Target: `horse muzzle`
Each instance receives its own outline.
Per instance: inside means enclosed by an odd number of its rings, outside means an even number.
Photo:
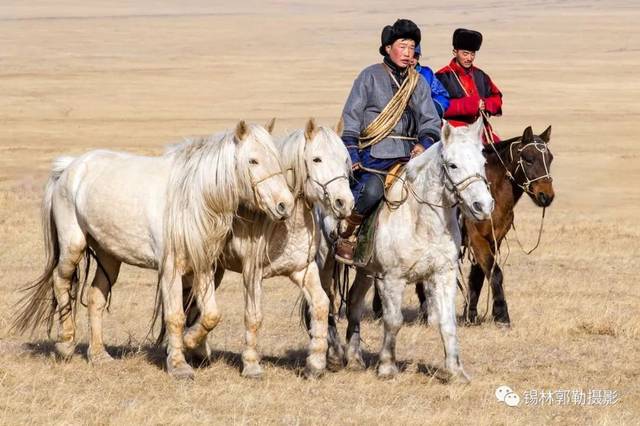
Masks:
[[[540,207],[546,207],[550,206],[553,200],[554,200],[555,194],[553,193],[539,192],[535,194],[534,200],[536,204]]]
[[[492,197],[489,201],[474,201],[469,207],[470,212],[474,219],[478,221],[486,220],[490,218],[495,206],[495,202]]]

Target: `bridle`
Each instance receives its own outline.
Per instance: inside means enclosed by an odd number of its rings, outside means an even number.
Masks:
[[[507,178],[515,185],[530,195],[536,196],[530,189],[532,183],[544,179],[553,180],[550,173],[547,161],[547,154],[549,151],[545,143],[534,140],[517,149],[518,157],[515,170],[512,174],[502,158],[495,145],[492,131],[487,130],[487,126],[482,126],[488,145],[490,145],[505,170]],[[522,158],[521,152],[531,145],[542,154],[543,164],[546,173],[532,179],[530,178]],[[520,168],[525,179],[525,183],[520,183],[514,178]],[[510,165],[514,163],[513,147],[515,144],[509,146]],[[485,122],[490,126],[488,114],[483,111],[480,112]]]
[[[547,157],[548,149],[545,143],[535,141],[526,144],[523,146],[517,149],[518,155],[518,160],[513,175],[508,174],[513,183],[529,194],[534,195],[530,188],[532,183],[544,179],[548,179],[550,182],[553,181],[547,161]],[[537,151],[541,153],[545,173],[532,179],[527,172],[521,153],[522,151],[530,146],[534,147]],[[525,179],[524,183],[518,183],[514,176],[517,174],[518,170],[522,170],[522,173]],[[513,145],[511,145],[509,149],[510,157],[510,161],[513,165],[514,160],[513,153]]]
[[[454,206],[463,202],[462,193],[465,189],[475,182],[480,181],[484,183],[488,189],[488,183],[486,177],[478,173],[468,176],[457,182],[454,182],[451,176],[443,158],[442,170],[446,179],[444,183],[445,189],[452,193],[457,201],[452,205]],[[447,184],[447,180],[451,186],[449,187]]]
[[[473,174],[466,177],[457,182],[454,181],[449,172],[444,157],[440,154],[443,174],[445,179],[442,183],[445,190],[452,194],[455,200],[453,204],[448,205],[433,203],[422,198],[416,191],[411,183],[406,180],[403,176],[398,175],[394,176],[401,181],[404,189],[406,190],[406,195],[402,196],[400,200],[396,201],[390,200],[385,196],[385,200],[391,209],[396,209],[405,202],[410,193],[418,203],[440,208],[452,208],[463,202],[462,192],[468,188],[472,184],[478,181],[483,182],[488,189],[488,183],[486,177],[478,173]],[[367,168],[360,166],[365,171],[385,176],[390,174],[379,170]]]
[[[308,166],[306,159],[305,160],[305,167],[307,171],[307,176],[306,180],[314,184],[319,186],[322,190],[322,202],[329,205],[336,215],[339,216],[331,202],[330,195],[327,188],[332,183],[344,179],[348,181],[350,180],[346,174],[338,175],[334,177],[329,179],[323,183],[311,177],[309,172],[310,168]],[[303,196],[303,194],[300,195]]]
[[[251,185],[254,197],[260,207],[265,207],[266,205],[264,198],[260,194],[258,190],[258,186],[268,180],[272,178],[280,175],[284,177],[283,172],[281,171],[275,172],[268,175],[260,179],[256,179],[253,173],[249,168],[249,173],[251,180]]]

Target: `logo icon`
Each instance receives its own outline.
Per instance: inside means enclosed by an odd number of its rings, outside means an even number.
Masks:
[[[503,385],[497,388],[495,392],[496,397],[499,402],[504,402],[507,406],[511,407],[515,407],[519,405],[520,399],[519,395],[514,392],[509,386]]]

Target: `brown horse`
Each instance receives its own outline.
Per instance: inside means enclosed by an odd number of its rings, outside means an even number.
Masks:
[[[551,125],[543,133],[538,136],[534,135],[530,126],[525,129],[522,136],[510,139],[485,147],[485,153],[487,158],[486,173],[495,203],[492,219],[475,223],[465,220],[463,225],[465,238],[464,243],[475,260],[469,275],[469,297],[465,307],[464,316],[466,324],[478,324],[477,304],[486,276],[491,284],[493,299],[492,316],[497,325],[510,326],[508,310],[503,288],[503,273],[496,260],[496,252],[514,222],[514,208],[523,194],[527,193],[537,206],[547,208],[555,197],[549,168],[554,157],[548,147],[551,133]],[[417,283],[416,289],[426,321],[427,300],[423,283]],[[376,317],[383,315],[379,297],[376,291],[373,302],[373,309]]]

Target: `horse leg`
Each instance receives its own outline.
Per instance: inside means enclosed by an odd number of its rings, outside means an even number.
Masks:
[[[364,306],[364,299],[373,281],[372,277],[367,277],[365,273],[362,269],[357,269],[356,276],[348,294],[347,303],[347,307],[348,323],[346,335],[347,340],[346,357],[346,364],[348,369],[353,370],[362,370],[367,367],[362,356],[360,344],[360,322]]]
[[[321,284],[329,300],[328,333],[327,368],[331,371],[338,371],[344,367],[344,351],[340,337],[337,328],[336,317],[340,315],[339,310],[340,306],[334,285],[333,274],[335,260],[332,256],[327,258],[326,262],[319,270],[319,275]],[[308,304],[305,311],[305,323],[309,332],[310,330],[310,314]]]
[[[257,350],[258,340],[258,333],[263,321],[262,304],[262,270],[259,270],[254,273],[243,272],[245,308],[244,322],[245,324],[245,346],[242,353],[243,368],[241,373],[243,377],[254,378],[261,378],[263,374],[263,370],[260,364],[260,356]]]
[[[176,379],[193,379],[194,375],[194,371],[187,363],[184,356],[183,332],[185,323],[185,316],[183,308],[181,275],[175,269],[172,257],[170,257],[164,261],[165,265],[160,276],[160,289],[162,298],[164,318],[167,334],[167,353],[166,364],[167,372]]]
[[[403,315],[401,309],[402,297],[405,285],[405,280],[390,277],[386,277],[382,280],[376,280],[376,284],[379,288],[383,307],[384,335],[382,348],[380,352],[378,370],[378,377],[384,379],[389,379],[394,377],[398,374],[399,370],[396,363],[396,355],[395,350],[397,333],[399,332],[403,322]]]
[[[184,334],[183,340],[185,348],[202,361],[208,362],[211,352],[207,340],[208,333],[217,326],[221,318],[221,313],[217,305],[215,295],[215,289],[214,274],[211,270],[210,272],[193,277],[183,278],[183,292],[185,287],[186,281],[192,280],[191,290],[196,302],[195,306],[188,306],[186,312],[186,318],[191,319],[193,323],[189,327]],[[183,295],[183,304],[190,301],[184,299],[184,292]],[[196,313],[198,313],[197,319],[193,322]]]
[[[56,353],[64,359],[68,359],[73,355],[75,348],[75,318],[73,313],[72,298],[71,294],[73,285],[74,275],[85,251],[87,244],[85,236],[74,218],[73,223],[67,223],[63,226],[58,226],[58,241],[60,249],[59,262],[53,273],[53,288],[58,310],[60,329],[58,340],[55,345]]]
[[[474,248],[474,254],[481,270],[476,271],[478,278],[482,274],[488,278],[490,282],[493,296],[493,311],[492,313],[494,320],[498,326],[510,326],[510,320],[507,305],[504,295],[503,285],[503,275],[501,269],[497,263],[491,246],[488,241],[483,239],[481,244],[477,244],[478,248]],[[476,278],[476,286],[478,286],[477,282],[480,282],[479,287],[481,289],[483,280]],[[478,289],[475,303],[477,306],[477,299],[480,292]],[[470,301],[472,301],[473,293],[473,289],[471,289]],[[475,306],[470,303],[471,307]],[[470,275],[470,283],[472,278]]]
[[[379,292],[377,286],[374,286],[374,295],[372,301],[372,305],[373,315],[375,319],[379,319],[382,318],[383,314],[382,304]]]
[[[501,269],[496,262],[491,279],[491,283],[493,295],[493,302],[492,315],[497,326],[502,326],[509,327],[511,322],[510,321],[507,304],[504,293],[503,284],[503,274]]]
[[[475,263],[471,268],[469,275],[469,297],[468,301],[465,301],[464,316],[464,320],[466,325],[478,324],[478,313],[477,308],[478,302],[484,282],[485,276],[484,272],[481,266]]]
[[[428,324],[429,316],[429,305],[426,293],[425,286],[423,282],[416,282],[416,294],[419,300],[420,310],[420,319],[424,324]]]
[[[107,299],[112,287],[117,279],[121,264],[118,260],[98,248],[95,251],[98,264],[94,279],[88,291],[88,311],[90,339],[87,356],[92,365],[112,361],[112,358],[105,349],[103,341],[103,314],[107,304]]]
[[[322,287],[320,280],[319,271],[316,263],[311,261],[305,269],[296,272],[291,275],[291,279],[301,287],[304,296],[309,306],[310,320],[310,332],[311,338],[309,346],[309,353],[306,360],[305,377],[317,377],[323,374],[326,367],[326,358],[328,346],[327,336],[328,334],[328,324],[329,300]]]
[[[453,378],[465,382],[469,382],[469,378],[465,372],[459,357],[459,349],[457,333],[455,304],[456,290],[456,270],[452,268],[447,270],[446,269],[436,273],[431,279],[434,285],[434,301],[437,307],[438,326],[443,344],[445,356],[445,368],[448,376],[447,379]]]

